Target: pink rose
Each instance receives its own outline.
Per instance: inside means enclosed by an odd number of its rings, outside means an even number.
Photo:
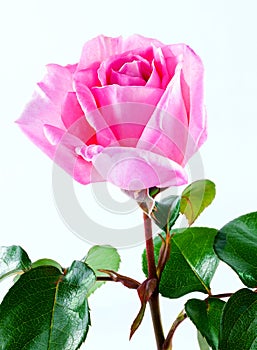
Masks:
[[[38,84],[37,89],[18,122],[20,126],[27,136],[51,158],[81,183],[86,184],[99,181],[108,181],[123,189],[134,190],[153,187],[167,187],[186,183],[187,178],[184,167],[188,160],[198,149],[206,139],[206,118],[203,97],[203,66],[199,57],[187,46],[183,44],[165,45],[156,40],[134,35],[126,39],[99,36],[85,43],[79,64],[63,66],[53,64],[47,65],[47,73],[42,81]]]

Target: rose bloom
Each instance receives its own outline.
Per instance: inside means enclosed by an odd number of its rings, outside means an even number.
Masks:
[[[184,44],[165,45],[158,41],[137,35],[133,35],[125,39],[121,37],[114,38],[99,36],[85,43],[80,60],[77,64],[63,66],[49,63],[44,79],[38,84],[31,101],[27,105],[21,117],[17,122],[28,137],[51,158],[71,175],[76,180],[83,184],[101,181],[108,181],[125,190],[139,190],[156,186],[161,187],[178,186],[187,182],[187,176],[184,168],[188,160],[199,148],[206,139],[206,117],[203,99],[203,66],[200,59],[191,48]]]

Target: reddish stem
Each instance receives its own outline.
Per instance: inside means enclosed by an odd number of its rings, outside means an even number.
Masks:
[[[159,293],[158,284],[149,301],[151,313],[152,320],[154,329],[157,347],[158,350],[161,350],[164,342],[164,335],[161,320],[159,302]],[[154,254],[154,248],[152,234],[152,223],[150,218],[144,213],[143,215],[144,221],[145,236],[146,246],[146,250],[148,269],[148,278],[152,279],[153,278],[157,278],[157,274],[155,261]]]
[[[147,259],[148,269],[148,278],[150,279],[155,278],[157,277],[156,270],[155,260],[154,253],[154,248],[152,236],[152,223],[150,218],[144,213],[143,215],[144,221],[145,236],[146,248]]]
[[[209,297],[213,298],[218,298],[218,299],[230,297],[235,293],[221,293],[223,294],[211,295],[206,299],[208,299]]]

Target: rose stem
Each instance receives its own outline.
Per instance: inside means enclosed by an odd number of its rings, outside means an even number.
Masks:
[[[158,350],[161,350],[164,342],[164,337],[162,325],[161,320],[159,302],[159,296],[158,285],[151,297],[149,301],[152,319],[155,335],[157,347]],[[153,278],[157,279],[156,267],[155,263],[154,254],[154,248],[152,234],[152,223],[150,218],[144,213],[143,215],[144,221],[145,236],[146,246],[146,250],[148,269],[148,277],[149,279]]]
[[[222,298],[225,298],[230,297],[234,294],[232,293],[222,293],[224,294],[210,295],[207,299],[210,297],[213,298],[220,298],[218,299]]]

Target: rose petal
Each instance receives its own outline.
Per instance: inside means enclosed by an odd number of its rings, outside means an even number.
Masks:
[[[21,129],[29,138],[34,143],[55,162],[60,166],[78,181],[85,184],[90,183],[92,170],[96,181],[103,181],[92,167],[92,163],[88,163],[75,153],[75,148],[79,146],[83,146],[84,142],[79,138],[63,130],[64,126],[56,107],[42,91],[38,90],[34,94],[32,99],[25,109],[21,117],[17,122]],[[80,121],[80,118],[74,125]],[[84,129],[79,128],[81,132]]]
[[[57,164],[67,172],[77,181],[83,184],[87,184],[93,182],[103,181],[102,177],[101,177],[93,167],[92,161],[87,161],[76,153],[76,149],[86,147],[82,141],[78,138],[68,132],[64,132],[61,130],[52,126],[46,125],[44,129],[47,137],[51,142],[56,144],[52,157],[53,161]]]
[[[69,70],[65,67],[55,64],[50,64],[46,66],[47,70],[47,73],[42,81],[38,83],[38,85],[49,99],[56,105],[57,110],[60,110],[60,104],[64,99],[67,92],[73,90],[72,84],[72,76]]]
[[[81,70],[87,68],[92,64],[96,62],[101,62],[109,57],[118,53],[122,51],[122,37],[112,38],[101,35],[96,37],[85,43],[83,48],[81,57],[78,66],[78,70]]]
[[[68,91],[72,89],[72,76],[68,68],[52,64],[47,66],[47,73],[42,81],[38,83],[38,87],[35,91],[31,100],[25,109],[17,122],[25,134],[49,156],[53,158],[55,147],[48,142],[43,130],[45,124],[54,126],[60,129],[65,129],[61,117],[61,108],[65,100]]]
[[[77,120],[83,116],[84,116],[84,113],[79,103],[75,92],[68,92],[64,101],[63,106],[62,104],[61,116],[63,123],[66,128],[67,129],[73,125]]]
[[[181,63],[177,64],[175,74],[165,91],[157,106],[161,112],[153,115],[145,129],[138,144],[138,146],[166,156],[174,160],[180,164],[184,165],[204,141],[206,137],[206,125],[205,127],[206,117],[203,102],[203,67],[200,60],[191,49],[184,45],[174,45],[169,48],[169,55],[171,56],[170,50],[172,49],[174,54]],[[167,48],[162,48],[166,58],[168,54]],[[170,64],[169,70],[173,69]]]
[[[137,60],[133,60],[132,62],[127,62],[124,64],[122,66],[119,70],[119,73],[125,74],[130,76],[133,77],[140,77],[142,76],[141,71],[141,66],[140,68],[141,61]]]
[[[95,129],[97,136],[97,143],[105,147],[112,143],[116,143],[117,141],[115,137],[98,108],[95,100],[89,88],[80,81],[75,81],[75,86],[77,97],[84,112],[87,120],[91,126]]]
[[[206,126],[206,113],[204,103],[203,80],[204,68],[201,60],[197,54],[188,46],[184,44],[177,44],[163,47],[162,51],[164,55],[169,73],[172,74],[175,65],[174,58],[177,62],[181,62],[182,69],[180,78],[181,90],[188,117],[189,132],[196,146],[200,147],[205,140],[207,135]],[[190,156],[190,151],[188,157]]]
[[[79,64],[77,69],[80,70],[87,68],[94,62],[101,62],[114,55],[126,52],[126,51],[140,49],[149,47],[153,45],[157,47],[162,47],[163,45],[160,41],[150,38],[146,38],[140,35],[132,35],[125,39],[121,37],[112,38],[101,35],[86,42],[83,48]]]
[[[199,148],[203,144],[206,139],[207,135],[206,118],[206,112],[204,104],[203,78],[204,70],[203,65],[201,60],[190,47],[184,45],[184,61],[182,70],[181,81],[181,87],[183,96],[185,103],[186,108],[189,112],[189,131],[191,136]],[[190,157],[190,152],[188,156]]]
[[[79,138],[86,144],[95,144],[96,142],[95,131],[86,119],[84,114],[79,103],[75,92],[71,92],[67,94],[64,104],[62,108],[62,119],[65,126],[68,131],[75,136]]]
[[[144,65],[139,68],[140,74],[138,75],[144,77],[142,73],[147,73],[147,78],[151,72],[151,68],[149,62],[151,62],[153,58],[153,47],[149,47],[143,51],[142,49],[135,51],[123,53],[119,55],[115,55],[110,57],[102,62],[98,70],[98,76],[102,86],[104,86],[112,83],[110,79],[111,75],[113,71],[122,72],[124,66],[126,70],[126,65],[132,64],[134,61],[136,65]]]
[[[152,71],[150,76],[145,86],[147,87],[158,88],[162,88],[161,79],[161,78],[158,73],[156,68],[154,62],[152,62]]]
[[[146,81],[141,77],[130,76],[125,74],[121,74],[117,72],[113,71],[112,70],[110,77],[110,84],[116,84],[122,86],[144,86],[146,83]]]
[[[176,186],[184,184],[187,180],[185,170],[176,163],[166,158],[160,156],[151,152],[127,147],[107,147],[95,159],[93,162],[95,168],[104,179],[123,189],[130,190],[139,190],[156,186],[161,187]]]
[[[89,67],[85,69],[79,70],[77,70],[75,74],[74,79],[78,81],[84,82],[84,84],[90,88],[94,86],[101,86],[101,84],[98,78],[98,74],[97,72],[100,65],[98,62],[95,62]]]
[[[161,120],[162,126],[165,130],[164,123],[168,117],[168,115],[176,118],[183,125],[188,126],[188,118],[182,94],[180,82],[181,72],[181,67],[177,66],[177,70],[171,81],[167,87],[160,100],[158,104],[157,103],[157,108],[163,111],[167,112],[162,117],[166,118]],[[167,120],[167,126],[169,129],[169,124]],[[171,130],[173,135],[174,131],[175,130]]]
[[[74,150],[75,150],[74,146],[66,146],[65,142],[61,142],[56,151],[54,161],[57,164],[62,168],[69,174],[77,181],[82,184],[86,185],[92,182],[96,182],[103,181],[102,177],[100,176],[94,168],[92,162],[89,162],[84,159],[76,154]]]
[[[164,44],[157,40],[152,38],[147,38],[143,36],[136,34],[130,36],[129,37],[124,39],[122,49],[124,50],[122,51],[134,50],[140,48],[146,48],[150,46],[162,47]]]
[[[108,79],[110,84],[116,84],[126,86],[144,86],[148,80],[151,73],[151,67],[149,63],[141,57],[132,57],[133,61],[126,62],[116,71],[114,70],[114,66],[111,65],[111,71]]]
[[[155,57],[154,58],[154,64],[157,71],[161,79],[161,88],[166,89],[166,88],[173,76],[174,76],[176,67],[178,63],[177,61],[177,57],[165,57],[163,51],[164,50],[165,52],[165,47],[163,47],[163,49],[159,48],[155,49],[154,52]],[[170,54],[172,54],[171,51]]]
[[[93,162],[86,162],[83,158],[79,157],[76,157],[75,162],[74,161],[71,175],[74,179],[76,181],[84,185],[97,182],[103,182],[104,180],[94,167],[92,163]]]
[[[91,89],[93,95],[98,106],[101,107],[113,104],[122,103],[130,103],[132,102],[152,105],[156,105],[159,101],[162,95],[163,91],[162,89],[154,88],[149,88],[137,86],[128,86],[108,85],[110,86],[99,87],[95,87]]]
[[[119,142],[120,145],[136,145],[138,139],[151,116],[154,110],[155,106],[158,102],[162,94],[162,90],[142,87],[130,87],[114,85],[97,88],[93,88],[92,91],[98,106],[101,106],[100,112],[104,118],[106,123],[111,129],[116,138]]]
[[[26,107],[21,116],[16,122],[22,130],[29,138],[30,140],[43,150],[46,154],[52,158],[55,148],[53,145],[51,145],[45,136],[43,129],[44,124],[54,125],[60,129],[64,128],[64,127],[57,109],[56,105],[54,105],[42,91],[39,90],[34,92],[32,99]]]
[[[180,89],[180,72],[178,71],[162,96],[151,118],[146,126],[138,143],[138,147],[141,148],[150,150],[161,155],[169,158],[180,164],[183,162],[188,138],[187,116],[183,100]]]
[[[112,104],[105,106],[94,112],[94,111],[90,113],[89,118],[97,118],[97,114],[101,112],[101,115],[105,120],[106,123],[114,135],[118,143],[112,141],[112,145],[132,146],[136,147],[138,140],[142,133],[156,106],[139,103],[126,102],[124,103],[118,103]]]
[[[65,131],[56,127],[46,124],[43,127],[43,131],[48,141],[51,145],[55,146],[60,142],[62,138],[65,133]]]
[[[17,122],[25,134],[49,156],[52,157],[55,149],[49,142],[46,137],[43,130],[45,124],[54,126],[60,129],[65,129],[61,117],[61,108],[66,97],[68,91],[72,89],[72,76],[69,70],[65,67],[51,64],[47,66],[47,73],[41,83],[38,83],[38,87],[35,91],[30,102],[26,107],[21,116]]]
[[[71,74],[74,74],[76,72],[78,64],[77,63],[75,64],[69,64],[65,66],[66,70],[67,68],[68,70]]]
[[[132,123],[126,122],[128,123],[119,124],[110,126],[110,127],[118,142],[117,145],[123,146],[126,147],[136,147],[138,142],[138,140],[142,133],[144,129],[144,125],[142,124],[136,123]]]

